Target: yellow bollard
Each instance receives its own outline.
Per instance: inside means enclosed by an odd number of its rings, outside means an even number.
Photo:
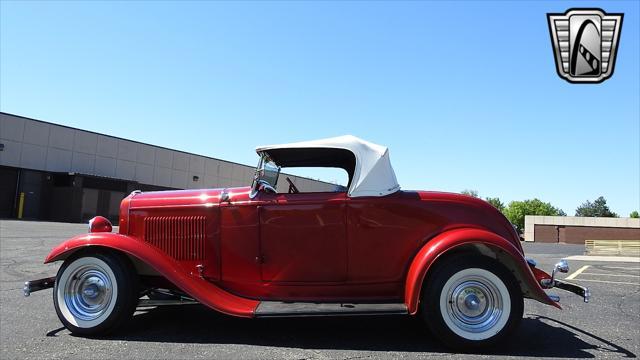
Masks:
[[[18,214],[18,219],[22,219],[23,215],[24,205],[25,193],[23,192],[21,192],[19,197]]]

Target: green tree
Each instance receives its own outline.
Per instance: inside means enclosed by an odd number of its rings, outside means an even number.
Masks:
[[[629,216],[632,218],[640,218],[640,215],[638,211],[632,211]]]
[[[576,216],[589,217],[618,217],[618,215],[610,210],[606,203],[606,201],[602,195],[592,202],[587,201],[581,205],[576,209]]]
[[[479,191],[475,190],[466,189],[461,192],[461,193],[465,195],[476,197],[476,198],[479,197],[478,192]]]
[[[566,216],[566,213],[562,210],[553,206],[549,203],[546,203],[536,198],[531,200],[517,201],[513,201],[508,204],[503,213],[512,224],[516,225],[520,231],[524,230],[524,221],[526,215],[559,216]]]
[[[501,212],[503,212],[504,214],[505,207],[504,203],[497,197],[493,198],[492,197],[488,197],[487,196],[486,201],[492,205]]]

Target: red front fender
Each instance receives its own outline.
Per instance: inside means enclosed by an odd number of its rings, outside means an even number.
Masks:
[[[538,283],[530,267],[523,256],[512,243],[500,236],[488,231],[477,229],[458,229],[445,232],[428,241],[417,254],[410,267],[407,275],[405,287],[405,300],[409,313],[414,315],[417,311],[421,290],[426,275],[431,265],[442,255],[453,249],[468,245],[483,245],[492,250],[500,250],[507,254],[512,261],[510,265],[515,268],[510,268],[521,283],[525,295],[544,303],[561,308],[558,304],[551,300]]]
[[[206,280],[186,269],[179,263],[161,251],[143,242],[131,237],[115,233],[90,233],[77,236],[64,242],[52,250],[45,260],[46,263],[64,259],[72,252],[90,246],[103,247],[121,251],[137,258],[150,266],[178,287],[201,303],[213,309],[226,314],[243,317],[253,317],[259,301],[238,297],[223,290]]]

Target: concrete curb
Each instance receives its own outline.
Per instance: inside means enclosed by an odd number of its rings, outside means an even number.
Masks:
[[[640,263],[640,257],[634,257],[612,256],[597,256],[578,255],[570,256],[564,259],[578,261],[614,262],[623,262]]]

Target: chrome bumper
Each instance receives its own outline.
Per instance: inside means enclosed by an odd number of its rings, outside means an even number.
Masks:
[[[590,301],[591,294],[589,288],[585,287],[572,283],[561,280],[554,280],[554,284],[553,287],[565,290],[573,293],[582,297],[584,302],[587,303]]]
[[[33,292],[42,290],[50,288],[55,285],[55,277],[48,277],[50,278],[39,279],[37,280],[27,281],[24,283],[23,292],[25,297],[28,297]]]
[[[543,289],[547,289],[558,288],[575,294],[582,297],[584,302],[587,303],[590,301],[591,295],[589,288],[555,278],[558,272],[565,273],[569,272],[569,267],[568,263],[564,258],[557,263],[553,267],[550,278],[541,279],[540,284]],[[537,264],[534,259],[527,258],[526,260],[530,267],[535,268]],[[560,297],[556,295],[548,295],[555,302],[560,302]]]

